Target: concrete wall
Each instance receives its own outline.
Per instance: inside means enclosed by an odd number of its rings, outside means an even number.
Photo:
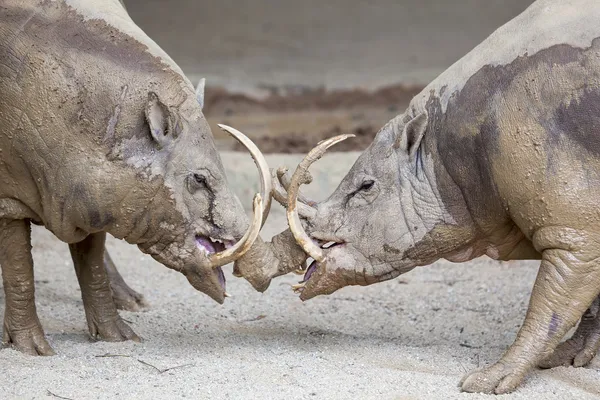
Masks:
[[[342,87],[360,86],[371,87],[401,82],[425,84],[480,42],[495,29],[525,9],[533,1],[529,0],[249,0],[124,0],[132,18],[160,45],[171,55],[192,78],[206,76],[209,83],[222,85],[232,89],[251,89],[260,84]]]

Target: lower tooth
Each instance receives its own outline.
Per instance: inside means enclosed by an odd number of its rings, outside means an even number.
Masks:
[[[292,285],[293,292],[294,291],[300,291],[304,289],[306,284],[304,281],[303,283],[295,284],[297,285]]]

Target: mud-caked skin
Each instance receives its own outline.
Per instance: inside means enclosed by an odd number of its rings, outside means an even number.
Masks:
[[[384,126],[332,195],[314,208],[316,217],[303,220],[306,233],[314,240],[337,243],[322,253],[322,260],[309,268],[300,296],[303,300],[333,292],[347,285],[367,285],[391,279],[416,267],[430,264],[440,258],[462,263],[484,254],[499,260],[542,259],[525,320],[512,346],[497,363],[465,376],[460,387],[467,392],[507,393],[517,388],[529,371],[538,365],[549,366],[567,364],[586,365],[600,346],[597,304],[586,312],[600,293],[600,215],[598,211],[600,172],[600,24],[600,2],[588,0],[539,0],[438,77],[413,100],[407,110]],[[563,336],[585,315],[575,336],[553,353]]]
[[[184,273],[194,287],[222,304],[225,296],[224,280],[221,269],[211,267],[209,255],[219,247],[214,240],[227,244],[240,239],[248,225],[248,220],[240,203],[228,187],[223,167],[193,87],[173,61],[132,22],[119,0],[59,0],[55,1],[5,0],[0,3],[0,254],[6,306],[3,327],[3,342],[31,354],[53,354],[36,315],[30,237],[30,223],[42,224],[70,246],[92,336],[110,340],[137,339],[136,335],[118,315],[112,295],[144,305],[122,280],[104,247],[106,233],[133,244],[165,265]]]
[[[307,255],[299,245],[295,242],[292,234],[289,230],[285,230],[272,238],[270,242],[264,242],[258,237],[251,249],[234,262],[234,275],[246,279],[253,287],[256,291],[263,292],[267,290],[273,278],[284,275],[296,270],[301,271],[302,263],[307,259]]]

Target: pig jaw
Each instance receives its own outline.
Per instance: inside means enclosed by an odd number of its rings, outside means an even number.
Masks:
[[[302,282],[295,286],[295,291],[300,294],[300,299],[304,301],[320,295],[329,295],[346,286],[355,285],[364,286],[394,278],[414,268],[417,264],[409,260],[398,261],[392,264],[381,260],[371,260],[366,257],[350,244],[346,243],[333,244],[326,251],[326,256],[322,262],[313,261],[307,269]]]

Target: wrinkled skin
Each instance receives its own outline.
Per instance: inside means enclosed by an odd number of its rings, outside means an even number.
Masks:
[[[441,258],[461,263],[482,255],[501,260],[541,259],[540,269],[531,296],[527,315],[514,343],[497,363],[467,375],[460,384],[463,391],[501,394],[514,391],[533,368],[569,364],[580,366],[589,362],[600,346],[597,297],[600,292],[600,217],[597,211],[597,200],[600,196],[600,141],[596,138],[600,119],[600,28],[592,22],[600,17],[599,3],[585,0],[569,2],[539,0],[446,71],[413,100],[407,110],[384,126],[329,199],[315,206],[316,217],[303,219],[304,233],[298,229],[293,235],[319,261],[309,267],[303,284],[297,288],[303,301],[351,285],[367,285],[388,280],[419,266],[427,265]],[[302,242],[303,234],[316,243],[337,242],[334,246],[318,252]],[[563,336],[584,316],[576,334],[553,353]],[[294,178],[290,187],[298,187]]]
[[[30,0],[6,0],[0,8],[0,184],[0,262],[6,299],[4,319],[3,342],[27,353],[47,355],[54,353],[46,340],[35,310],[30,234],[30,223],[43,225],[63,241],[69,244],[81,290],[91,337],[109,340],[139,339],[118,315],[111,294],[109,275],[115,280],[116,269],[104,265],[107,260],[104,244],[106,233],[134,244],[163,264],[184,274],[192,285],[219,303],[225,300],[225,283],[221,269],[212,267],[208,256],[242,237],[249,224],[243,208],[228,186],[223,166],[193,87],[173,61],[133,23],[118,0],[95,1],[63,0],[53,2]]]
[[[412,249],[424,241],[426,235],[437,227],[448,229],[448,238],[454,240],[457,236],[452,232],[454,221],[443,202],[436,185],[432,185],[437,179],[421,142],[427,127],[427,117],[425,112],[417,117],[402,115],[391,121],[381,130],[372,144],[358,159],[332,195],[325,201],[317,205],[316,218],[305,221],[305,228],[312,239],[321,243],[336,242],[325,251],[326,257],[319,265],[313,264],[307,272],[307,283],[301,290],[300,299],[307,300],[320,294],[330,294],[347,285],[367,285],[393,278],[418,266],[429,264],[439,257],[438,251],[433,251],[427,242],[428,251],[409,254],[408,249]],[[456,212],[462,212],[467,215],[466,207],[459,211],[460,204],[456,204]],[[470,230],[468,225],[458,229]]]

